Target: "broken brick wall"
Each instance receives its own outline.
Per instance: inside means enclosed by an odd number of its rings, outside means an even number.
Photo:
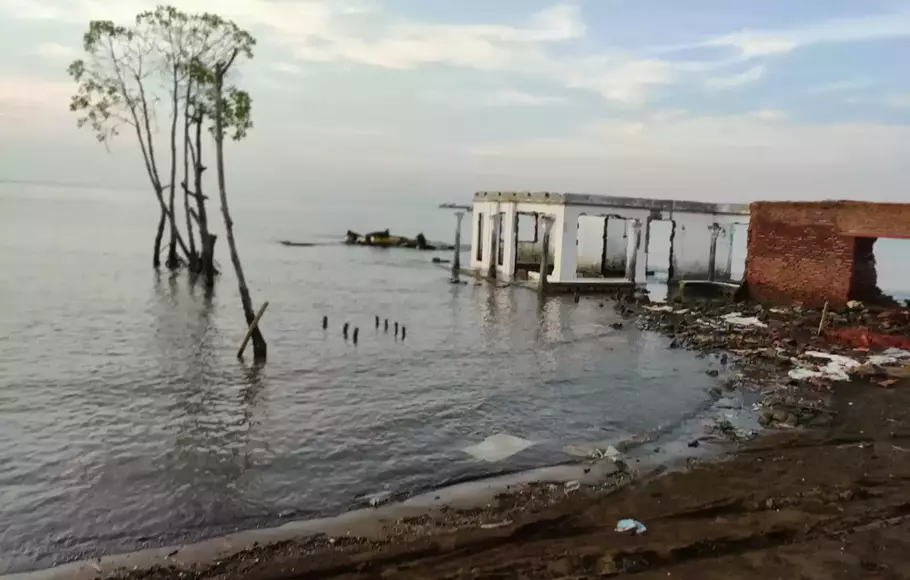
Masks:
[[[836,305],[855,299],[870,299],[878,296],[877,280],[873,250],[875,240],[880,237],[897,238],[910,238],[910,204],[892,204],[840,201],[836,202],[755,202],[751,206],[745,277],[751,297],[763,301],[820,305],[827,301]]]

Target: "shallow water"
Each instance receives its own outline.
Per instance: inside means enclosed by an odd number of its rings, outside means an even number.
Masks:
[[[233,274],[224,275],[210,298],[182,277],[153,274],[149,254],[156,218],[145,198],[101,192],[22,188],[0,191],[0,485],[0,572],[42,567],[83,556],[177,542],[285,520],[337,513],[360,503],[361,495],[383,491],[410,493],[454,481],[568,460],[561,447],[569,443],[600,442],[673,424],[707,399],[706,361],[666,347],[664,338],[630,329],[612,330],[616,315],[597,300],[552,299],[540,307],[533,292],[480,285],[452,286],[426,253],[331,246],[289,249],[274,242],[279,239],[329,240],[350,229],[423,230],[430,239],[449,238],[452,216],[431,208],[377,207],[351,212],[328,203],[312,207],[236,205],[237,236],[255,301],[271,301],[262,325],[269,343],[269,363],[258,369],[238,362],[233,354],[244,330]],[[503,431],[538,443],[503,462],[482,464],[460,450]],[[405,342],[374,328],[374,314],[408,326]],[[339,328],[345,320],[361,329],[357,347],[343,339]],[[319,326],[323,314],[331,321],[327,333]]]

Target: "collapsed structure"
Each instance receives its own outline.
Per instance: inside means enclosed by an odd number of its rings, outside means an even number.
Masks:
[[[472,206],[446,206],[458,210],[458,240],[464,211],[471,214],[471,250],[468,270],[475,275],[506,281],[527,281],[544,291],[572,290],[587,291],[644,284],[652,270],[666,271],[668,284],[691,281],[737,285],[751,298],[763,302],[841,305],[851,300],[874,301],[883,297],[878,287],[873,246],[877,238],[910,238],[910,204],[843,201],[811,202],[757,202],[747,205],[547,192],[482,192],[474,193]],[[649,253],[651,233],[661,221],[669,225],[669,256],[657,260]],[[745,242],[745,269],[740,276],[733,273],[734,241]],[[583,234],[581,223],[587,223],[587,235]],[[461,268],[456,251],[455,270]]]
[[[910,238],[910,204],[845,201],[823,202],[756,202],[751,205],[745,276],[749,296],[760,301],[791,303],[796,302],[811,306],[824,304],[841,305],[851,300],[875,302],[883,297],[878,287],[873,247],[878,238]]]
[[[554,288],[592,290],[601,287],[644,283],[649,268],[648,245],[653,223],[664,220],[671,226],[669,261],[666,268],[671,281],[687,280],[731,282],[734,226],[739,225],[744,236],[749,214],[748,206],[741,205],[550,192],[479,192],[474,195],[471,211],[472,227],[470,269],[477,274],[506,281],[521,280],[542,281]],[[579,237],[581,220],[594,220],[593,236]],[[584,247],[594,251],[584,256]],[[541,276],[542,267],[546,269],[546,277]]]

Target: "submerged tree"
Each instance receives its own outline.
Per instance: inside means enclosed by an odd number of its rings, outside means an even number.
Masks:
[[[75,60],[68,68],[68,73],[78,84],[77,93],[71,98],[70,109],[79,114],[78,127],[88,126],[94,131],[96,139],[105,146],[126,127],[133,131],[138,142],[147,174],[160,209],[160,213],[153,253],[153,267],[160,266],[160,249],[166,221],[170,223],[174,243],[186,254],[190,253],[176,226],[174,216],[164,198],[164,192],[170,185],[163,182],[160,174],[153,128],[156,124],[156,106],[159,98],[151,88],[161,71],[160,62],[156,46],[138,33],[136,29],[117,25],[110,21],[92,21],[83,37],[83,46],[87,58]],[[172,268],[178,265],[171,261]],[[173,256],[176,261],[176,248]]]
[[[251,115],[251,100],[248,93],[233,87],[224,88],[225,78],[238,56],[252,57],[252,48],[255,42],[251,36],[245,33],[241,33],[236,36],[236,47],[227,59],[217,62],[213,68],[208,70],[213,86],[215,130],[216,169],[220,202],[231,259],[237,278],[245,318],[248,325],[252,324],[256,316],[237,249],[233,231],[233,220],[230,213],[225,183],[224,150],[225,129],[231,130],[233,140],[241,140],[252,126]],[[267,352],[267,344],[257,325],[252,334],[254,358],[258,360],[265,360]]]
[[[248,325],[255,319],[255,313],[236,245],[226,191],[224,160],[224,137],[227,132],[233,140],[241,140],[251,127],[251,100],[248,93],[232,86],[225,86],[226,77],[239,57],[251,58],[255,39],[232,22],[213,14],[187,14],[168,6],[159,6],[155,10],[138,14],[133,27],[118,26],[109,21],[92,21],[82,41],[87,58],[74,61],[67,71],[80,86],[71,101],[70,109],[79,114],[79,127],[89,125],[98,141],[106,145],[125,125],[132,128],[138,140],[147,172],[161,212],[155,241],[153,265],[158,268],[165,223],[171,227],[167,266],[173,268],[181,266],[178,247],[194,270],[204,272],[209,286],[215,277],[214,255],[215,235],[210,231],[203,188],[203,134],[205,128],[214,136],[219,195],[231,260],[237,276],[244,314]],[[160,174],[155,145],[156,108],[161,101],[168,111],[169,181],[164,183]],[[184,241],[176,217],[178,149],[183,153],[183,201],[189,245]],[[265,359],[267,346],[257,326],[252,336],[255,359]],[[198,252],[194,236],[194,223],[201,237]],[[177,145],[182,120],[182,144]],[[190,184],[190,166],[193,180]]]
[[[138,14],[132,27],[120,26],[108,21],[92,21],[82,40],[86,57],[73,62],[67,71],[79,85],[69,107],[79,115],[79,127],[88,126],[95,132],[96,139],[106,145],[127,125],[137,137],[147,173],[160,208],[160,214],[153,252],[153,267],[159,267],[165,225],[169,225],[170,231],[166,265],[175,270],[187,260],[192,270],[205,273],[208,284],[212,284],[216,271],[214,265],[214,236],[209,231],[202,184],[202,126],[214,123],[211,75],[200,74],[231,55],[241,30],[233,23],[212,14],[188,14],[169,6],[159,6],[154,10]],[[166,163],[162,165],[156,137],[159,118],[167,121]],[[186,241],[181,233],[177,218],[177,193],[181,189],[186,220]],[[182,149],[184,171],[183,182],[178,184],[179,153]],[[194,229],[200,232],[200,250],[196,245]],[[192,185],[189,178],[190,165],[193,173]],[[180,136],[181,117],[183,130]]]

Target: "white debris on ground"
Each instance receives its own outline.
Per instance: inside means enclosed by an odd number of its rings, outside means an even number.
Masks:
[[[653,312],[657,312],[670,313],[680,315],[690,312],[690,309],[686,308],[677,310],[672,306],[668,305],[652,305],[648,306],[644,306],[643,309],[649,311]]]
[[[740,313],[729,313],[721,317],[721,319],[728,324],[738,326],[750,326],[762,328],[767,327],[767,324],[761,321],[756,317],[745,317]]]
[[[534,445],[535,442],[504,433],[500,433],[488,437],[480,443],[461,449],[466,453],[481,461],[496,462],[504,460]]]
[[[796,366],[787,373],[792,379],[799,380],[814,378],[825,378],[836,381],[849,381],[851,375],[864,367],[872,366],[879,367],[899,364],[903,362],[910,362],[910,351],[892,348],[885,350],[882,354],[868,356],[864,364],[851,357],[817,351],[808,351],[802,354],[802,358],[791,359]],[[818,365],[810,361],[805,360],[806,358],[827,360],[828,362],[822,365]]]
[[[568,445],[563,448],[564,452],[572,456],[592,459],[596,460],[605,459],[610,459],[614,461],[622,455],[613,445],[607,445],[605,449],[596,446],[574,445]]]

